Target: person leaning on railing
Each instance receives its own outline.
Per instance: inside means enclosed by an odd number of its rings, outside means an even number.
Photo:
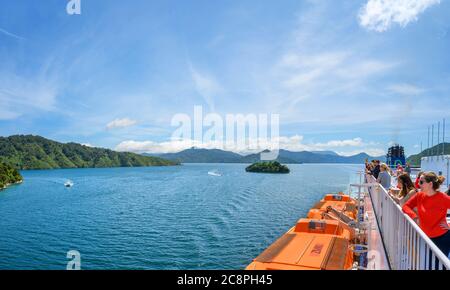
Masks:
[[[380,161],[378,160],[373,160],[369,163],[366,159],[366,173],[375,177],[375,179],[377,179],[380,172]]]
[[[372,163],[369,163],[367,159],[366,158],[365,167],[366,174],[371,174],[372,170],[373,170]]]
[[[447,210],[450,209],[450,197],[438,190],[446,178],[439,176],[432,172],[423,173],[419,182],[420,186],[420,191],[411,198],[403,207],[403,212],[409,215],[412,219],[418,223],[420,227],[430,238],[441,251],[448,257],[450,253],[450,227],[446,220]],[[418,214],[414,213],[414,208],[417,208]]]
[[[391,176],[389,173],[388,167],[387,165],[383,163],[380,167],[380,172],[377,178],[377,182],[381,184],[385,189],[389,190],[391,186]]]
[[[377,179],[378,179],[380,171],[381,171],[380,161],[379,160],[375,160],[374,162],[374,166],[372,171],[372,175]]]
[[[397,177],[397,187],[399,190],[398,194],[394,191],[396,191],[395,189],[391,189],[389,192],[393,199],[402,206],[413,196],[417,193],[417,191],[410,177],[407,173],[404,173]]]

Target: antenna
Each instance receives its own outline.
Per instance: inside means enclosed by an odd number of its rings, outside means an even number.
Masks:
[[[434,146],[434,123],[432,126],[432,131],[431,146],[431,156],[433,156],[434,152],[433,148]]]
[[[439,149],[440,135],[440,120],[438,123],[438,131],[437,146],[438,144],[437,151],[437,155],[439,155]]]
[[[444,117],[443,122],[443,155],[447,154],[445,152],[445,123],[446,121]]]

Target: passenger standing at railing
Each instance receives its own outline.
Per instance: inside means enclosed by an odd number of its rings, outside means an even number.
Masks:
[[[371,176],[372,175],[376,178],[374,179],[378,179],[379,174],[381,170],[380,163],[379,159],[378,161],[377,159],[373,164],[374,166],[371,172]]]
[[[366,158],[365,166],[366,170],[366,174],[371,174],[372,170],[373,170],[372,163],[369,163],[367,159]]]
[[[387,190],[389,190],[391,186],[391,176],[388,171],[388,167],[387,165],[383,163],[380,167],[380,172],[378,176],[377,181],[379,183]]]
[[[445,179],[444,177],[440,176],[438,177],[434,172],[428,172],[421,175],[419,183],[421,190],[408,201],[403,207],[403,211],[418,223],[420,227],[431,239],[436,245],[446,256],[450,256],[450,227],[446,220],[447,210],[450,209],[450,196],[438,191]],[[414,213],[414,208],[417,208],[418,214]]]
[[[400,191],[399,190],[398,194],[394,193],[394,190],[389,191],[394,200],[402,206],[413,196],[417,193],[417,191],[410,177],[407,173],[404,173],[397,178],[397,187]]]
[[[403,167],[399,164],[397,166],[396,175],[397,177],[404,173]]]
[[[407,175],[410,176],[411,174],[411,166],[409,162],[407,162],[406,165],[405,169],[405,173],[409,174]]]

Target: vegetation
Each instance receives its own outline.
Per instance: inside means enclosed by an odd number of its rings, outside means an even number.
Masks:
[[[261,162],[255,163],[247,167],[246,170],[247,172],[266,173],[280,173],[285,174],[290,172],[289,168],[287,166],[283,165],[276,161],[272,161],[268,162]]]
[[[450,143],[442,143],[440,144],[435,146],[431,148],[425,150],[418,154],[408,157],[407,160],[413,166],[420,166],[421,164],[421,157],[440,155],[444,152],[444,155],[449,155],[450,153]]]
[[[18,183],[23,181],[23,179],[18,170],[7,164],[0,163],[0,190],[8,186],[8,185]]]
[[[128,153],[116,152],[108,149],[94,148],[74,143],[65,144],[46,139],[39,136],[25,135],[17,135],[8,137],[0,137],[0,162],[9,164],[16,168],[23,170],[34,169],[78,168],[95,168],[118,167],[131,167],[160,166],[177,165],[177,162],[167,160],[157,157],[144,156],[132,153]]]

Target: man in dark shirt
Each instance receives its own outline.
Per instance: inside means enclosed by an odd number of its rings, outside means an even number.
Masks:
[[[378,179],[378,178],[380,171],[380,161],[378,160],[376,161],[375,162],[375,167],[372,171],[372,175],[376,178],[374,179]]]

